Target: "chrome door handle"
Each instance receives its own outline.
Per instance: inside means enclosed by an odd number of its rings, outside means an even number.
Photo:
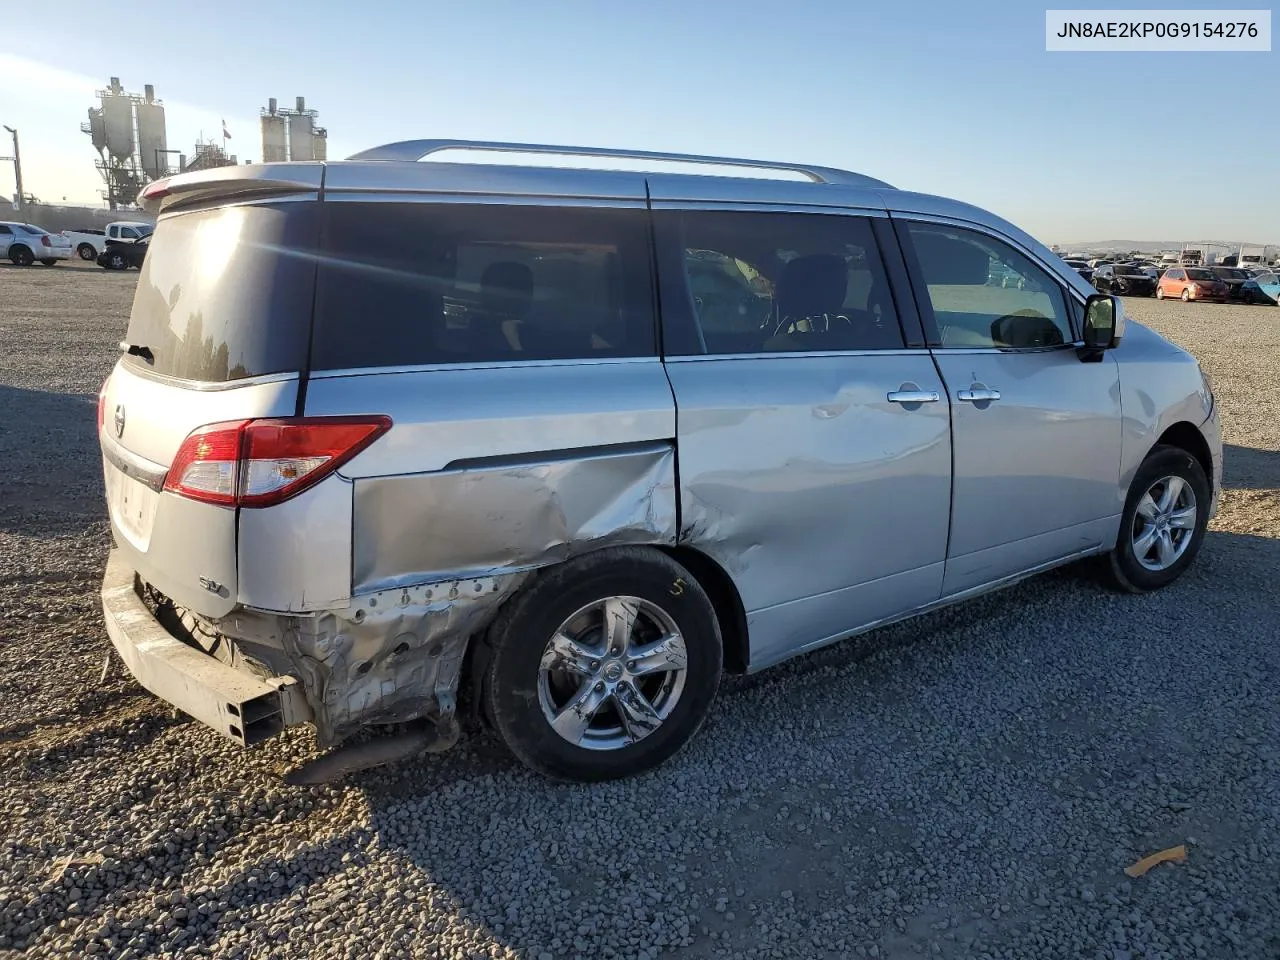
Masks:
[[[969,389],[961,390],[957,392],[957,399],[969,402],[985,402],[999,400],[1001,396],[1000,391],[985,387],[979,387],[976,385]]]
[[[897,403],[932,403],[940,400],[940,395],[934,391],[912,389],[895,391],[887,393],[887,401]]]

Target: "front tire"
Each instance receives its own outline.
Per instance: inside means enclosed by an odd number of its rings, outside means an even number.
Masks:
[[[123,255],[118,253],[113,253],[108,256],[105,265],[107,269],[118,270],[127,270],[128,264]]]
[[[1190,292],[1189,288],[1184,288],[1181,294],[1181,299],[1184,303],[1186,302],[1190,302],[1191,298]]]
[[[483,682],[484,707],[498,732],[516,757],[533,770],[555,779],[592,782],[633,776],[658,766],[689,742],[704,722],[717,691],[722,668],[722,640],[715,612],[704,590],[689,571],[657,548],[626,547],[588,554],[537,574],[533,582],[506,604],[486,635],[491,651]]]
[[[1157,285],[1155,292],[1155,297],[1159,300],[1163,300],[1165,295],[1162,286]]]
[[[1123,511],[1117,545],[1105,558],[1104,571],[1113,586],[1130,592],[1139,593],[1160,589],[1180,577],[1194,560],[1203,543],[1211,500],[1210,484],[1198,460],[1180,447],[1157,445],[1135,473]]]

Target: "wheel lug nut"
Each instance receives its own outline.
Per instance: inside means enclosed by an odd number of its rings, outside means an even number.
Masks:
[[[632,660],[627,663],[627,670],[632,671],[638,666],[636,661]]]
[[[592,670],[598,669],[600,664],[598,660],[593,660],[589,663]]]
[[[606,685],[602,681],[596,683],[595,687],[596,691],[603,691]]]

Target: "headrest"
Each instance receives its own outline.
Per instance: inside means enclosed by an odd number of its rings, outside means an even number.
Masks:
[[[519,293],[527,296],[534,288],[534,272],[516,260],[498,260],[486,267],[480,277],[480,290],[486,293],[497,291],[505,293]]]
[[[834,254],[812,254],[798,257],[786,263],[777,282],[776,298],[780,315],[784,317],[801,317],[840,313],[847,291],[848,268],[844,258]]]

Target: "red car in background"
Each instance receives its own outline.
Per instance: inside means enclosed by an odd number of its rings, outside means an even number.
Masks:
[[[1225,303],[1229,296],[1229,287],[1208,268],[1193,266],[1173,266],[1160,277],[1156,287],[1156,298],[1161,299],[1168,297],[1179,297],[1184,301],[1196,301],[1210,300]]]

